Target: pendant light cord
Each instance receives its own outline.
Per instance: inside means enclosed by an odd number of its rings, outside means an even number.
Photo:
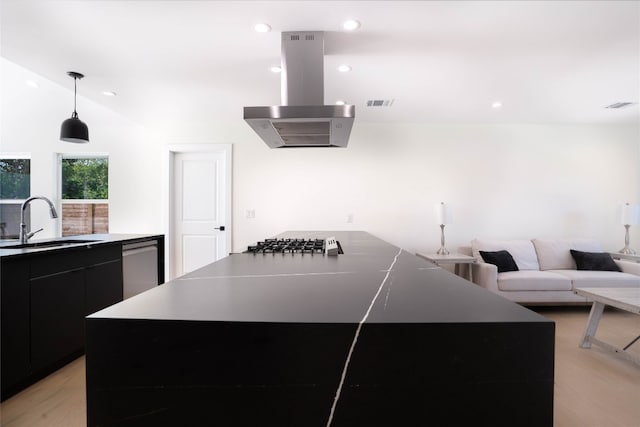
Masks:
[[[83,78],[84,76],[83,74],[73,71],[68,71],[67,74],[68,75],[74,79],[74,110],[72,114],[72,118],[77,118],[77,80]]]
[[[74,110],[73,114],[76,118],[77,116],[76,107],[77,89],[77,76],[74,76]]]

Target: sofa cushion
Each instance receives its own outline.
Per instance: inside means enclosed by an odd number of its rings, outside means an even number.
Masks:
[[[491,264],[496,265],[499,273],[513,271],[518,271],[519,269],[510,253],[506,250],[489,252],[490,251],[479,251],[479,252],[484,262]]]
[[[570,253],[571,249],[582,251],[597,252],[601,252],[600,244],[597,240],[591,239],[533,239],[533,243],[539,264],[541,270],[572,269],[576,269],[576,264]]]
[[[472,242],[472,252],[474,257],[480,259],[481,257],[479,251],[496,251],[505,250],[509,252],[518,266],[519,270],[539,270],[539,266],[535,250],[533,244],[530,240],[484,240],[474,239]]]
[[[640,276],[621,272],[599,271],[567,270],[552,270],[547,272],[563,276],[571,280],[573,289],[583,287],[640,287]]]
[[[584,252],[571,249],[570,252],[575,261],[577,266],[577,270],[600,271],[621,271],[617,264],[614,261],[609,253],[601,252]]]
[[[572,289],[571,280],[564,276],[552,272],[530,270],[525,271],[498,273],[497,280],[498,289],[502,291],[569,291]]]

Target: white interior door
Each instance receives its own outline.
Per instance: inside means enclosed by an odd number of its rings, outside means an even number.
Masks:
[[[173,155],[173,193],[174,197],[173,210],[173,239],[173,277],[177,277],[227,256],[229,252],[227,235],[230,231],[227,227],[227,219],[226,192],[227,188],[226,157],[224,152],[178,152]]]

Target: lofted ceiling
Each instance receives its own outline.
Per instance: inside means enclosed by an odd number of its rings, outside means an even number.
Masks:
[[[74,82],[65,73],[71,70],[86,74],[78,86],[79,94],[144,125],[160,127],[168,123],[242,121],[242,106],[280,105],[280,77],[268,69],[280,63],[280,32],[306,30],[325,31],[325,104],[331,104],[340,99],[356,105],[356,122],[476,123],[640,123],[640,2],[632,1],[129,1],[0,0],[0,56],[71,90]],[[361,29],[346,33],[340,24],[349,17],[361,21]],[[394,100],[391,107],[366,108],[367,100]],[[270,33],[256,33],[253,26],[262,21],[273,27]],[[621,109],[603,108],[615,102],[632,102],[637,104]],[[336,70],[341,63],[351,65],[352,71],[344,74]],[[115,91],[117,97],[104,97],[102,91]],[[490,108],[495,100],[504,103],[501,109]]]

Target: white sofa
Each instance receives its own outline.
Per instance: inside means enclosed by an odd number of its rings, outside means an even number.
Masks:
[[[477,262],[472,264],[473,282],[512,301],[524,304],[554,304],[587,303],[586,298],[575,294],[574,289],[578,287],[640,287],[640,263],[620,260],[614,260],[622,272],[606,271],[578,270],[569,249],[587,252],[602,252],[599,242],[591,239],[573,239],[493,240],[484,240],[474,239],[471,243],[471,247],[461,247],[459,252],[476,257]],[[505,250],[511,254],[519,270],[499,273],[496,265],[483,262],[480,251],[491,252]]]

